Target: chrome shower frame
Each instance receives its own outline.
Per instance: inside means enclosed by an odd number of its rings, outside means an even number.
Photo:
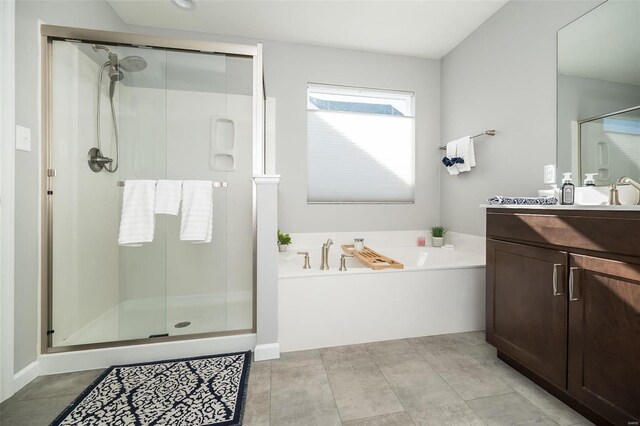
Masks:
[[[117,341],[71,346],[52,347],[53,302],[52,298],[53,244],[53,202],[53,180],[57,172],[52,167],[50,153],[51,139],[51,64],[52,44],[54,40],[71,42],[114,45],[143,48],[155,48],[165,50],[198,53],[221,54],[251,58],[253,63],[253,175],[263,175],[266,171],[265,109],[265,96],[263,74],[262,43],[251,45],[235,44],[198,40],[192,40],[56,26],[43,24],[40,28],[41,40],[41,131],[42,137],[41,236],[41,271],[40,294],[41,312],[39,336],[40,353],[45,354],[134,345],[256,333],[257,232],[256,225],[256,189],[254,184],[252,198],[253,230],[253,292],[252,329],[193,334]],[[106,164],[110,160],[97,151],[92,154],[101,156]]]

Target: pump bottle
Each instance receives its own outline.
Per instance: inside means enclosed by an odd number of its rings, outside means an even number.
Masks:
[[[561,190],[561,205],[573,205],[575,200],[575,186],[572,182],[571,172],[562,173],[563,175]]]

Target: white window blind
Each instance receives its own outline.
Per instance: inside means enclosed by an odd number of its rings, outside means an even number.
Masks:
[[[415,151],[413,99],[414,93],[308,84],[307,141],[308,184],[307,200],[311,203],[402,203],[414,201]]]

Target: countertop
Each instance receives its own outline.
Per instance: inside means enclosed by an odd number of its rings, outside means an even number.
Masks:
[[[584,210],[607,211],[640,211],[640,205],[503,205],[481,204],[480,207],[483,208],[515,209],[549,210]]]

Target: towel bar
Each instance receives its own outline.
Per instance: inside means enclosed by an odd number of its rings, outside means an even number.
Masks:
[[[213,187],[216,188],[227,188],[228,184],[228,182],[224,181],[213,181]],[[117,181],[116,186],[120,187],[124,187],[124,181]]]
[[[486,136],[485,135],[489,136],[493,136],[497,133],[496,132],[495,130],[486,130],[481,133],[471,136],[472,139],[482,136]],[[439,147],[439,150],[446,150],[446,145],[444,145]]]

